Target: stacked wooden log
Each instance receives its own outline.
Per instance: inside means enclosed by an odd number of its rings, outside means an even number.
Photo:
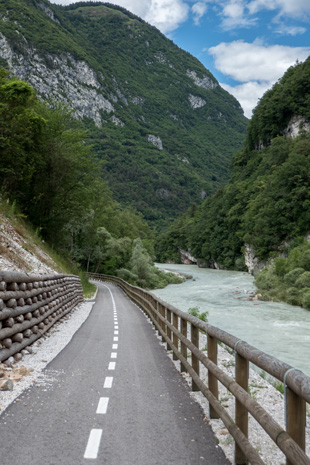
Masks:
[[[0,275],[0,362],[5,360],[12,356],[18,361],[21,357],[21,351],[38,339],[58,320],[68,313],[77,305],[83,301],[83,294],[80,279],[73,275],[33,275],[22,273],[2,271]]]

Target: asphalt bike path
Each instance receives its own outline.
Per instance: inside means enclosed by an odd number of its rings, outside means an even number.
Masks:
[[[45,369],[45,382],[38,382],[19,397],[19,401],[10,405],[0,417],[0,465],[95,465],[99,464],[114,465],[226,465],[230,464],[219,447],[209,425],[203,421],[204,415],[199,405],[191,398],[188,385],[176,370],[160,344],[152,326],[142,312],[125,295],[121,290],[112,284],[96,283],[98,287],[96,302],[89,316],[67,346]]]

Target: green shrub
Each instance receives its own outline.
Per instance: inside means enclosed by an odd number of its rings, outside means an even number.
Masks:
[[[137,275],[128,270],[124,268],[117,270],[116,271],[116,275],[120,278],[128,282],[133,282],[137,279]]]
[[[85,273],[81,272],[78,273],[78,274],[81,280],[81,282],[83,290],[83,294],[85,298],[89,298],[93,296],[95,293],[97,288],[96,285],[90,282],[89,281]]]
[[[301,291],[301,303],[303,307],[310,310],[310,289],[306,289]]]
[[[295,268],[287,273],[284,277],[284,282],[286,285],[293,286],[295,285],[297,280],[305,271],[303,268]]]
[[[179,284],[184,282],[185,281],[185,277],[184,279],[181,277],[173,273],[169,272],[167,273],[165,273],[165,280],[166,280],[168,284]]]
[[[300,275],[298,279],[296,281],[296,286],[300,288],[306,288],[310,287],[310,271],[305,271],[304,273]]]
[[[279,286],[279,281],[278,277],[274,274],[273,269],[274,268],[270,267],[262,270],[258,275],[256,279],[256,283],[259,289],[264,290],[270,290],[275,288]]]
[[[200,310],[198,306],[194,306],[196,307],[189,308],[187,313],[193,316],[198,318],[203,321],[206,322],[208,321],[208,312],[206,311],[202,313],[201,314]]]
[[[274,260],[274,262],[275,272],[277,276],[282,277],[289,271],[288,268],[287,258],[278,258]]]
[[[291,305],[301,305],[300,294],[300,290],[295,287],[292,287],[288,288],[286,293],[287,295],[285,301]]]

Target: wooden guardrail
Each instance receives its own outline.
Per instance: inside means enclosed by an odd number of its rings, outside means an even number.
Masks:
[[[130,299],[136,303],[151,319],[162,338],[173,352],[174,359],[181,360],[181,371],[187,371],[192,378],[192,389],[201,391],[209,402],[210,410],[210,418],[221,418],[223,422],[235,441],[235,464],[242,465],[249,463],[256,465],[264,465],[263,461],[248,439],[248,414],[251,414],[267,433],[281,451],[286,455],[286,465],[310,465],[310,460],[305,451],[306,403],[310,403],[310,378],[299,370],[265,353],[232,335],[208,324],[164,302],[149,292],[129,284],[119,278],[107,275],[88,273],[90,278],[114,283],[123,289]],[[248,392],[249,361],[283,383],[285,388],[284,408],[286,420],[286,430],[281,427],[274,419]],[[235,379],[229,376],[217,366],[217,349],[219,341],[235,351]],[[235,420],[229,415],[219,401],[218,396],[218,382],[222,383],[235,397]],[[199,349],[199,332],[206,334],[207,338],[207,355]],[[199,375],[200,362],[208,369],[208,387],[202,380]],[[191,351],[191,364],[187,358],[187,350]],[[188,324],[190,328],[190,339],[188,335]]]
[[[22,273],[1,271],[0,276],[0,362],[5,360],[14,355],[16,360],[22,357],[18,354],[26,347],[42,336],[53,324],[69,312],[79,303],[83,301],[83,296],[81,284],[79,277],[72,275],[59,274],[47,275],[34,275]]]

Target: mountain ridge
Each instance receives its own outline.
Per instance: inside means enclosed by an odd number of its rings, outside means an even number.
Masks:
[[[310,171],[310,114],[308,105],[310,93],[310,57],[303,63],[299,63],[289,68],[282,78],[264,95],[255,109],[249,125],[246,139],[243,149],[237,152],[232,159],[232,175],[228,183],[213,196],[205,200],[201,206],[196,209],[191,209],[171,226],[158,245],[158,256],[164,261],[170,258],[177,259],[177,249],[191,250],[191,254],[207,266],[228,269],[246,270],[246,264],[254,274],[271,260],[280,255],[287,256],[306,241],[305,250],[309,239]],[[310,268],[305,264],[305,271],[309,272]]]
[[[29,82],[43,99],[62,100],[65,104],[70,104],[89,132],[89,142],[103,162],[103,176],[109,183],[116,199],[126,205],[132,205],[144,214],[148,221],[155,224],[163,224],[184,211],[191,203],[198,203],[211,194],[228,179],[231,155],[241,146],[244,139],[247,121],[238,102],[220,86],[212,74],[195,58],[180,49],[155,28],[124,9],[107,3],[82,2],[64,7],[50,4],[47,0],[9,0],[6,6],[0,5],[0,35],[2,63],[21,79]]]

